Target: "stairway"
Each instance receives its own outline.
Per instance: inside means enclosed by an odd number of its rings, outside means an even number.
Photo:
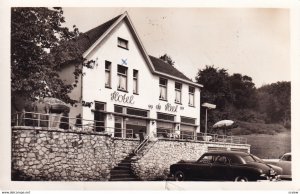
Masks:
[[[131,163],[133,160],[132,158],[136,155],[133,153],[131,153],[124,159],[115,167],[111,170],[110,174],[111,176],[109,180],[110,181],[139,181],[138,177],[136,177],[133,173],[131,169]]]

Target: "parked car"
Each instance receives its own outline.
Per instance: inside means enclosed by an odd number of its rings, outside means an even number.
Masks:
[[[245,182],[247,181],[270,180],[277,180],[277,174],[282,172],[282,168],[276,167],[275,166],[276,170],[269,165],[263,162],[257,157],[248,153],[232,151],[212,151],[204,154],[196,161],[186,161],[182,160],[177,163],[170,166],[170,175],[177,181],[194,180],[217,181],[241,181]]]
[[[291,165],[292,156],[291,153],[286,153],[280,157],[278,161],[274,160],[264,160],[267,164],[274,165],[282,168],[282,174],[279,175],[279,178],[283,180],[292,180]]]

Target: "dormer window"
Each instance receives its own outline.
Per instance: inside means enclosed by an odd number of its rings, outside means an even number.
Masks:
[[[122,38],[118,37],[118,47],[123,48],[128,50],[129,49],[128,46],[128,40],[126,40]]]

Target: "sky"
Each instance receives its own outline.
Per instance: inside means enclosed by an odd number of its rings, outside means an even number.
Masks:
[[[81,32],[85,32],[105,22],[114,17],[127,11],[140,38],[148,54],[158,57],[166,53],[175,61],[175,67],[181,71],[188,77],[194,80],[199,69],[204,69],[206,65],[212,65],[217,68],[223,68],[227,70],[229,74],[238,73],[252,77],[254,83],[257,88],[265,84],[270,84],[279,81],[291,81],[290,68],[290,21],[288,9],[264,8],[127,8],[65,8],[63,8],[67,27],[71,27],[75,24]]]

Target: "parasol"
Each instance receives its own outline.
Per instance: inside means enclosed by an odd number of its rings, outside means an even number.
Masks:
[[[60,113],[65,111],[65,110],[69,112],[70,111],[70,107],[64,102],[63,101],[56,98],[50,97],[45,97],[43,100],[46,104],[50,105],[50,109],[52,113]]]
[[[213,125],[213,128],[226,128],[231,127],[234,123],[234,121],[230,120],[222,120],[220,121],[219,121]]]
[[[213,128],[216,129],[222,129],[224,130],[224,134],[226,134],[226,130],[229,129],[237,127],[237,125],[234,121],[230,120],[222,120],[220,121],[219,121],[213,125]]]

